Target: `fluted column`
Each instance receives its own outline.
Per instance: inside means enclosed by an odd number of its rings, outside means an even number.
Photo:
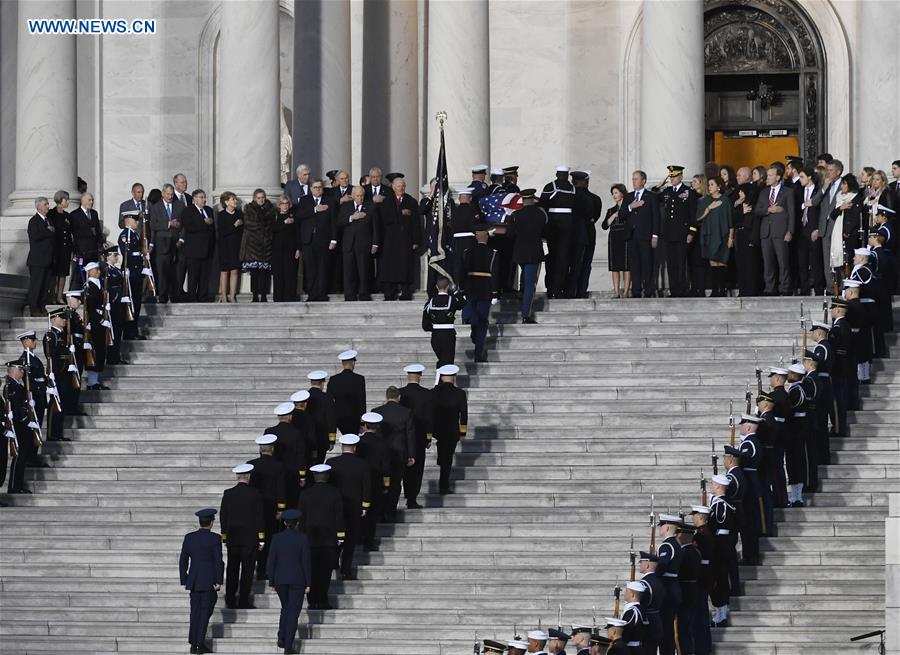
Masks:
[[[327,169],[348,168],[351,164],[351,77],[350,0],[295,0],[294,67],[293,155],[295,164],[305,163],[310,165],[314,176],[321,176]]]
[[[894,0],[871,0],[857,3],[858,17],[858,52],[854,73],[857,103],[856,158],[852,165],[854,171],[866,165],[887,171],[890,182],[890,167],[900,151],[900,122],[896,117],[897,102],[900,97],[900,73],[897,69],[897,62],[900,57],[900,42],[896,37],[897,26],[900,21],[900,5]]]
[[[650,179],[658,179],[665,174],[667,164],[680,164],[685,166],[687,175],[703,171],[704,158],[704,103],[703,0],[644,0],[642,23],[640,122],[640,167],[647,172]]]
[[[439,146],[439,133],[434,117],[437,111],[446,111],[448,115],[445,131],[447,146],[448,172],[452,181],[469,181],[471,165],[490,162],[490,102],[489,19],[488,0],[428,1],[427,97],[428,158],[425,164],[426,173],[434,170]]]
[[[219,48],[220,58],[215,186],[218,191],[230,190],[247,200],[255,188],[279,189],[280,122],[279,51],[279,0],[230,0],[222,3],[222,17]]]

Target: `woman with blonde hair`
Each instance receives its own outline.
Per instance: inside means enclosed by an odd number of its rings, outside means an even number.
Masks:
[[[690,269],[691,285],[690,295],[696,297],[705,297],[706,278],[708,263],[703,259],[699,233],[695,224],[689,235],[690,242],[688,246],[688,260]],[[693,206],[697,206],[698,202],[708,194],[707,177],[704,173],[692,176],[691,185],[691,198]]]

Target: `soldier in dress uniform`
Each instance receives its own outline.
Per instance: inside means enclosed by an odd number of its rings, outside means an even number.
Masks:
[[[710,599],[715,609],[713,623],[715,627],[724,627],[728,622],[729,599],[733,591],[739,591],[731,589],[729,572],[736,562],[737,520],[735,507],[725,499],[730,480],[726,475],[715,475],[711,481],[712,498],[710,504],[709,524],[714,538],[714,550],[711,562],[712,586],[710,592]]]
[[[567,643],[571,637],[560,628],[549,628],[548,630],[549,640],[546,645],[547,651],[550,655],[566,655],[565,648]]]
[[[327,385],[327,392],[335,400],[336,414],[336,425],[342,434],[356,434],[359,427],[359,417],[365,412],[366,400],[365,378],[354,371],[358,354],[354,349],[341,352],[338,356],[342,369],[339,373],[330,378]]]
[[[190,623],[188,639],[191,646],[190,653],[208,653],[213,652],[206,645],[205,640],[208,624],[215,606],[218,592],[222,585],[224,573],[224,564],[222,556],[222,538],[211,530],[216,513],[215,509],[209,508],[194,512],[199,520],[199,529],[186,535],[183,541],[179,560],[180,582],[190,593]]]
[[[549,214],[548,236],[547,281],[548,297],[564,297],[572,228],[572,214],[575,207],[575,187],[569,180],[569,166],[559,165],[556,169],[556,178],[543,187],[540,197],[540,204]]]
[[[482,643],[481,655],[503,655],[507,649],[506,645],[502,642],[486,639]]]
[[[769,396],[774,405],[772,410],[774,419],[775,431],[774,450],[765,454],[768,464],[768,471],[774,475],[771,479],[776,507],[788,507],[787,480],[785,474],[785,452],[790,439],[787,428],[787,420],[792,412],[790,400],[785,386],[788,374],[788,370],[781,367],[774,367],[769,369],[768,377],[770,386]]]
[[[467,394],[455,384],[459,367],[451,364],[438,369],[439,381],[432,391],[433,417],[433,434],[437,442],[437,462],[440,468],[439,483],[439,494],[444,495],[453,493],[450,482],[453,459],[459,441],[467,435]]]
[[[677,642],[682,653],[695,653],[693,626],[697,612],[701,611],[705,612],[705,605],[701,609],[698,604],[699,592],[699,580],[702,556],[698,547],[693,541],[695,529],[692,525],[688,525],[682,521],[676,528],[676,539],[680,549],[681,559],[678,574],[678,582],[681,592],[681,599],[677,612]]]
[[[265,545],[265,528],[263,499],[259,490],[250,486],[250,479],[254,466],[246,463],[235,466],[232,471],[237,477],[236,485],[226,490],[223,495],[219,512],[221,524],[222,540],[226,545],[228,557],[225,598],[226,606],[230,609],[255,609],[252,603],[251,592],[257,554],[263,550]]]
[[[818,364],[812,352],[805,350],[799,364],[804,368],[804,374],[801,380],[801,385],[807,400],[807,421],[805,449],[805,453],[807,460],[807,478],[805,490],[814,494],[818,489],[818,465],[828,463],[820,459],[823,437],[820,431],[820,418],[821,412],[818,406],[821,401],[820,394],[820,380],[817,369]]]
[[[656,256],[660,269],[664,263],[668,277],[671,297],[682,297],[686,295],[686,276],[687,246],[696,236],[690,230],[696,215],[696,204],[689,188],[683,184],[684,167],[680,165],[668,165],[668,175],[669,185],[664,188],[659,195],[661,218],[660,237]]]
[[[450,281],[444,277],[439,277],[436,283],[436,292],[426,303],[423,309],[422,325],[424,330],[431,332],[431,346],[437,358],[437,368],[454,362],[456,345],[456,332],[454,323],[456,312],[463,308],[463,303],[457,294],[450,294]]]
[[[463,253],[476,244],[474,229],[475,225],[482,221],[479,205],[475,196],[476,190],[470,187],[457,189],[458,204],[452,211],[450,222],[452,234],[450,266],[450,273],[458,285],[461,278],[462,273]]]
[[[519,193],[520,190],[517,184],[519,175],[518,176],[519,165],[515,165],[513,166],[507,166],[502,168],[503,176],[503,181],[502,186],[507,193]]]
[[[533,302],[541,264],[544,259],[543,240],[548,224],[548,216],[545,210],[537,204],[535,197],[536,189],[526,189],[521,192],[523,207],[510,215],[507,220],[506,236],[512,240],[512,261],[519,266],[521,271],[522,308],[521,313],[523,325],[536,323],[532,309]]]
[[[523,641],[517,637],[507,643],[507,655],[525,655],[528,647],[528,643]]]
[[[622,637],[628,650],[629,655],[643,655],[650,652],[647,643],[650,622],[645,616],[641,601],[642,596],[646,593],[649,588],[643,581],[631,581],[626,584],[624,592],[624,605],[621,618],[624,622]],[[656,652],[656,643],[652,652]]]
[[[585,217],[586,221],[587,237],[585,249],[583,250],[581,263],[577,265],[579,273],[574,296],[578,298],[587,298],[594,254],[596,246],[596,223],[601,217],[603,205],[601,198],[589,190],[590,171],[584,171],[586,177],[576,184],[576,204],[577,212]]]
[[[485,347],[491,305],[497,302],[499,281],[497,271],[497,253],[487,245],[489,226],[482,223],[475,226],[477,243],[464,253],[463,273],[459,282],[460,289],[465,293],[466,304],[463,310],[463,318],[471,323],[471,339],[475,347],[475,362],[487,362],[487,355]]]
[[[487,185],[485,182],[488,170],[488,165],[484,164],[479,164],[472,167],[471,172],[472,176],[472,180],[467,187],[472,190],[472,199],[477,203],[480,198],[487,194]]]
[[[836,406],[832,386],[832,375],[834,364],[834,355],[832,343],[829,339],[830,325],[819,321],[812,321],[812,337],[814,344],[810,355],[818,362],[816,368],[818,429],[820,438],[818,453],[818,460],[823,463],[830,463],[830,438],[831,430],[836,426]]]
[[[284,649],[285,654],[296,655],[300,652],[294,647],[299,616],[303,603],[303,595],[309,593],[311,581],[311,559],[309,542],[306,535],[297,530],[302,514],[299,510],[288,508],[282,515],[286,528],[274,536],[267,565],[267,576],[270,587],[275,589],[279,597],[281,608],[277,638],[277,646]]]
[[[260,492],[263,502],[263,519],[265,530],[265,545],[257,558],[256,574],[257,580],[265,580],[267,559],[272,537],[279,529],[282,512],[286,509],[286,483],[288,472],[284,464],[273,456],[277,437],[273,434],[265,434],[256,438],[255,442],[259,448],[259,457],[246,462],[253,466],[249,484]]]
[[[572,645],[575,650],[575,655],[590,655],[590,636],[592,631],[591,627],[585,626],[573,625],[571,629],[571,636]]]
[[[64,310],[64,316],[66,320],[66,337],[67,343],[71,334],[71,346],[68,350],[74,354],[74,361],[78,376],[78,383],[72,385],[73,394],[67,398],[70,405],[64,409],[67,415],[84,415],[80,405],[81,382],[85,364],[84,333],[85,329],[80,313],[82,290],[69,290],[64,293],[66,300],[66,306]]]
[[[624,628],[627,622],[621,619],[610,617],[605,617],[605,628],[607,632],[606,636],[609,641],[606,652],[605,650],[606,655],[627,655],[629,650],[623,637],[624,632]]]
[[[768,526],[764,518],[770,514],[770,509],[765,506],[771,503],[771,496],[763,493],[759,474],[763,461],[763,447],[756,433],[757,427],[761,421],[757,416],[746,414],[740,416],[739,431],[741,441],[739,445],[740,463],[743,472],[745,483],[744,493],[745,529],[741,534],[743,563],[749,565],[757,565],[759,561],[759,536],[768,535],[767,529],[773,526]]]
[[[70,441],[64,434],[64,419],[67,408],[71,408],[75,402],[70,398],[75,393],[71,373],[68,369],[71,363],[70,352],[67,347],[65,308],[49,311],[49,328],[43,338],[43,346],[45,357],[47,361],[47,378],[55,389],[58,396],[61,411],[56,412],[51,405],[48,415],[47,431],[48,435],[48,441]]]
[[[35,353],[37,342],[36,333],[33,329],[16,335],[22,345],[23,351],[17,361],[25,367],[25,372],[28,379],[36,422],[39,426],[43,426],[47,407],[47,379],[43,363]],[[38,456],[37,448],[35,448],[33,458],[28,462],[28,466],[48,467]]]
[[[368,463],[356,453],[360,439],[358,435],[350,434],[339,437],[342,454],[331,458],[327,462],[331,467],[331,483],[341,492],[344,520],[345,538],[340,550],[340,564],[339,568],[342,580],[356,580],[357,577],[353,570],[354,550],[361,537],[361,522],[370,508],[372,487]]]
[[[423,476],[426,450],[430,448],[433,435],[432,427],[433,417],[433,410],[431,390],[421,386],[421,378],[425,368],[422,364],[415,363],[409,365],[404,368],[407,378],[407,384],[400,389],[400,403],[411,411],[414,423],[415,443],[415,450],[412,454],[414,461],[413,465],[405,468],[403,480],[403,488],[407,509],[422,509],[417,500],[421,487]]]
[[[676,531],[681,522],[681,518],[673,515],[659,514],[657,525],[658,536],[663,539],[657,550],[657,557],[656,574],[661,577],[665,591],[660,608],[660,618],[662,625],[662,637],[659,644],[659,650],[662,655],[675,655],[677,639],[675,624],[681,602],[681,590],[678,577],[682,559],[681,548],[676,537]]]
[[[712,569],[711,562],[714,557],[715,543],[715,538],[709,525],[710,508],[704,505],[691,506],[691,522],[695,529],[692,541],[700,553],[700,565],[698,574],[697,601],[693,622],[691,628],[693,639],[695,655],[710,655],[712,648],[709,609],[709,599],[712,586]]]
[[[83,296],[87,309],[88,323],[84,328],[90,331],[91,343],[84,346],[90,345],[93,353],[94,361],[93,366],[87,366],[87,390],[110,390],[107,386],[100,383],[99,376],[104,370],[107,351],[107,327],[104,323],[105,300],[102,288],[100,265],[96,262],[89,262],[84,267],[84,271],[87,278]]]
[[[414,418],[411,410],[400,403],[400,390],[392,385],[387,388],[385,395],[386,402],[372,410],[381,415],[383,419],[380,425],[381,438],[387,448],[390,467],[388,471],[391,481],[382,510],[381,520],[388,523],[396,522],[396,513],[401,491],[402,482],[406,469],[415,465],[415,454],[417,449]]]
[[[776,470],[782,460],[777,457],[782,431],[774,413],[775,403],[770,393],[764,392],[756,397],[758,415],[760,422],[757,426],[757,435],[763,447],[763,467],[759,472],[764,501],[765,515],[765,522],[769,530],[775,530],[774,521],[774,507],[782,508],[787,506],[787,499],[786,480],[782,471]]]
[[[366,461],[369,468],[370,490],[370,506],[362,521],[362,542],[365,553],[377,551],[378,547],[375,540],[377,523],[381,516],[385,502],[385,496],[388,492],[391,483],[389,454],[386,443],[381,439],[379,428],[383,418],[379,413],[367,412],[361,416],[362,431],[357,449],[358,454]]]
[[[856,363],[854,358],[851,327],[847,315],[847,300],[835,296],[831,301],[831,310],[832,322],[828,337],[833,348],[834,356],[834,363],[831,374],[833,395],[836,405],[836,419],[834,435],[846,439],[850,434],[847,417],[850,389],[856,378]]]
[[[341,490],[328,483],[332,467],[327,464],[317,464],[310,468],[315,483],[301,494],[298,507],[304,515],[306,533],[310,544],[311,554],[311,577],[307,599],[309,608],[323,610],[333,609],[329,602],[329,590],[332,572],[337,561],[338,551],[345,538],[344,514]]]
[[[324,452],[320,452],[320,448],[328,450],[327,435],[317,434],[314,418],[307,413],[307,404],[311,396],[307,390],[299,390],[291,395],[290,400],[294,406],[291,416],[291,424],[299,431],[305,452],[305,461],[309,464],[318,463],[324,459]],[[319,439],[325,435],[324,443]]]
[[[808,408],[808,398],[803,386],[802,381],[805,375],[805,370],[802,364],[791,364],[788,370],[788,379],[786,387],[791,410],[785,423],[786,445],[786,461],[789,487],[788,500],[791,507],[803,507],[804,503],[802,494],[805,486],[808,482],[808,463],[806,446],[809,439],[807,414]]]
[[[326,450],[330,450],[335,444],[337,434],[336,413],[336,405],[333,397],[325,391],[325,381],[328,376],[325,370],[315,370],[307,374],[307,378],[310,384],[308,391],[310,395],[307,407],[308,414],[312,417],[316,432],[316,441],[319,446],[319,452],[320,460],[324,460]]]
[[[3,392],[5,415],[0,418],[5,438],[2,444],[0,458],[1,469],[0,486],[6,475],[6,466],[11,442],[15,444],[9,470],[8,494],[32,494],[31,490],[25,487],[24,477],[28,462],[37,455],[32,431],[33,425],[28,417],[25,383],[25,366],[18,361],[6,362],[6,371]]]
[[[843,283],[843,297],[846,302],[847,311],[846,317],[851,329],[851,350],[855,364],[855,375],[848,376],[848,409],[853,410],[859,409],[859,384],[869,384],[869,365],[873,356],[872,328],[874,321],[874,306],[869,299],[863,299],[861,292],[861,283],[856,280],[846,279]]]
[[[118,247],[114,246],[104,250],[103,255],[105,262],[103,275],[107,278],[106,284],[108,291],[108,301],[110,305],[110,316],[112,325],[113,343],[108,347],[106,361],[109,365],[123,364],[127,365],[131,362],[121,357],[121,344],[124,332],[124,320],[126,299],[123,294],[124,284],[124,274],[119,267],[120,257]]]
[[[736,536],[747,534],[757,538],[753,531],[752,526],[747,525],[747,519],[744,507],[744,501],[746,494],[746,483],[743,471],[740,465],[740,449],[725,445],[723,461],[725,468],[725,476],[729,481],[726,489],[725,498],[730,504],[734,506],[737,525]],[[737,558],[730,562],[729,575],[731,596],[739,596],[741,587],[739,569]]]
[[[124,228],[119,235],[117,240],[123,263],[123,274],[128,274],[128,284],[130,288],[130,300],[132,308],[133,320],[125,322],[123,339],[128,340],[136,339],[141,340],[147,338],[140,335],[138,327],[141,310],[141,300],[143,293],[143,262],[141,246],[141,235],[139,231],[138,221],[132,215],[124,218]]]
[[[277,424],[266,429],[263,434],[272,434],[277,438],[274,449],[274,457],[284,465],[286,470],[285,493],[285,499],[287,506],[295,505],[301,489],[305,483],[308,466],[312,464],[307,460],[305,441],[298,429],[292,423],[293,414],[295,407],[294,403],[286,402],[277,405],[273,410],[278,420]]]
[[[641,595],[641,607],[647,622],[647,630],[644,636],[643,643],[644,652],[649,654],[656,653],[663,639],[664,633],[661,615],[661,611],[666,601],[666,588],[661,577],[657,572],[658,556],[652,553],[641,551],[638,562],[641,575],[641,581],[645,586],[645,590]]]

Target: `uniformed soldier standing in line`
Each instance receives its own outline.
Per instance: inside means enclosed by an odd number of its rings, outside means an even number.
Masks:
[[[104,274],[108,279],[107,285],[113,336],[113,344],[108,347],[107,356],[107,363],[112,365],[121,364],[129,364],[129,361],[121,357],[121,343],[123,339],[125,305],[123,293],[124,283],[124,276],[119,266],[119,251],[117,247],[112,247],[105,250],[106,265],[104,269]]]
[[[782,473],[776,470],[781,461],[777,458],[777,448],[781,438],[781,429],[774,412],[775,403],[769,393],[765,392],[756,398],[758,416],[761,422],[757,425],[757,435],[764,451],[762,463],[763,467],[759,472],[761,484],[761,490],[764,498],[765,522],[771,536],[775,534],[777,528],[774,523],[774,507],[787,507],[787,500],[786,481]],[[784,487],[780,486],[781,481],[785,482]]]
[[[289,401],[276,406],[274,412],[278,419],[278,424],[265,430],[263,434],[271,434],[277,437],[274,449],[274,457],[284,465],[287,473],[286,484],[286,502],[288,506],[295,505],[301,489],[305,483],[309,461],[307,460],[305,442],[299,431],[292,423],[292,417],[295,405]]]
[[[737,519],[735,513],[735,507],[726,500],[725,496],[730,480],[726,475],[716,475],[711,479],[712,498],[710,504],[709,522],[714,538],[714,552],[711,562],[712,584],[710,598],[715,610],[713,621],[714,627],[723,627],[728,624],[728,608],[731,591],[729,574],[736,561]]]
[[[592,225],[595,208],[592,196],[587,190],[590,171],[571,171],[571,178],[575,190],[575,201],[572,213],[572,228],[567,261],[567,272],[565,284],[565,298],[576,298],[579,282],[581,278],[584,255],[588,247],[589,231],[588,224]]]
[[[25,372],[28,379],[28,388],[31,392],[31,400],[37,425],[43,427],[47,406],[47,380],[43,362],[34,354],[37,343],[35,330],[31,330],[20,334],[17,337],[22,345],[23,351],[17,361],[25,367]],[[40,459],[37,446],[34,447],[31,459],[27,462],[28,466],[41,467],[48,467],[48,465]]]
[[[25,367],[17,361],[11,361],[6,364],[6,373],[3,392],[6,416],[2,418],[6,439],[2,440],[2,474],[5,479],[7,457],[9,449],[9,441],[16,443],[17,451],[11,460],[9,473],[8,494],[32,494],[30,490],[25,487],[24,478],[26,467],[29,460],[35,457],[36,450],[27,410],[27,403],[24,383]]]
[[[64,317],[67,321],[66,325],[67,333],[66,337],[68,342],[68,335],[71,334],[72,340],[72,345],[69,349],[71,353],[74,347],[74,356],[78,377],[78,385],[72,384],[73,394],[69,398],[70,406],[65,408],[66,415],[84,415],[80,404],[81,382],[85,364],[84,333],[84,325],[80,313],[82,290],[65,291],[66,303],[64,310]]]
[[[426,331],[431,332],[431,346],[437,358],[437,368],[454,362],[455,358],[456,343],[455,316],[457,311],[463,308],[463,304],[457,294],[450,294],[450,281],[444,277],[440,277],[436,283],[436,293],[427,301],[423,309],[422,327]]]
[[[405,468],[403,479],[403,488],[407,509],[422,509],[417,500],[423,479],[426,450],[431,447],[432,435],[433,409],[431,391],[421,386],[421,378],[425,368],[422,364],[415,363],[407,366],[403,369],[407,376],[407,384],[400,389],[400,403],[411,411],[414,423],[415,443],[415,450],[412,454],[414,461],[413,465]]]
[[[739,447],[741,467],[744,475],[745,483],[743,507],[745,511],[745,529],[741,534],[743,565],[759,565],[759,536],[768,535],[765,518],[770,512],[766,507],[766,502],[771,503],[771,496],[763,495],[759,474],[763,461],[763,447],[756,433],[757,425],[762,421],[756,416],[743,414],[740,419],[739,430],[741,441]]]
[[[138,221],[132,216],[125,216],[124,221],[124,228],[119,235],[118,244],[123,263],[122,270],[124,275],[128,275],[128,284],[130,288],[130,298],[133,316],[133,320],[125,322],[123,339],[128,340],[143,340],[147,338],[140,334],[138,328],[141,311],[144,281],[142,273],[143,269],[143,262],[141,246],[141,236],[138,230]]]
[[[775,428],[774,450],[767,453],[766,459],[769,463],[768,471],[774,475],[772,481],[774,498],[776,507],[788,507],[787,480],[785,474],[785,451],[790,439],[787,428],[787,420],[792,412],[790,401],[785,386],[787,379],[788,371],[783,367],[770,368],[769,375],[770,390],[768,394],[774,404],[773,413]]]
[[[691,506],[691,520],[695,530],[693,541],[700,553],[700,565],[698,577],[697,602],[692,629],[694,648],[695,655],[710,655],[712,648],[709,609],[709,596],[712,586],[712,570],[711,563],[714,556],[715,540],[709,525],[710,508],[705,505]]]
[[[63,433],[64,421],[67,411],[75,402],[72,398],[75,393],[71,375],[68,369],[70,365],[70,352],[67,347],[65,308],[49,311],[49,328],[43,338],[43,347],[47,362],[48,378],[54,385],[59,395],[61,412],[57,413],[51,407],[48,413],[48,441],[70,441]]]
[[[573,625],[571,634],[572,636],[572,644],[576,651],[575,655],[590,655],[590,635],[592,631],[591,627]]]
[[[199,529],[187,534],[184,538],[179,560],[180,582],[190,593],[190,623],[188,639],[191,646],[190,653],[209,653],[213,651],[206,646],[205,639],[208,625],[216,603],[217,594],[223,582],[224,566],[222,555],[222,538],[211,530],[217,510],[210,508],[200,510],[194,513],[199,519]]]
[[[627,623],[623,627],[622,638],[625,642],[629,655],[641,655],[650,652],[646,645],[649,629],[649,621],[645,618],[641,602],[641,598],[649,588],[643,581],[629,581],[626,585],[624,592],[624,599],[625,603],[622,613],[622,620]],[[654,653],[656,652],[654,643]]]
[[[257,554],[263,550],[265,543],[264,509],[262,496],[258,490],[250,486],[250,475],[254,468],[251,464],[239,464],[231,470],[237,477],[237,484],[224,492],[220,509],[222,539],[226,546],[228,554],[228,560],[225,597],[226,606],[230,609],[255,609],[251,600],[251,590]]]
[[[546,646],[547,652],[551,655],[566,655],[565,650],[566,645],[571,636],[560,629],[550,627],[548,630],[549,640]]]
[[[300,651],[294,648],[299,617],[303,603],[303,595],[309,593],[311,581],[311,559],[309,542],[305,534],[300,533],[297,528],[302,515],[299,510],[288,508],[282,515],[286,528],[274,536],[266,569],[270,587],[276,589],[281,605],[277,642],[278,648],[284,648],[284,654],[297,655]]]
[[[382,415],[372,412],[367,412],[361,416],[362,432],[357,451],[367,464],[369,469],[370,487],[370,506],[362,521],[362,544],[365,552],[373,552],[379,550],[375,541],[376,525],[382,514],[385,496],[391,484],[389,454],[386,445],[380,437],[379,427],[383,419]]]
[[[850,352],[853,358],[855,374],[848,376],[848,410],[859,410],[859,386],[861,381],[866,383],[868,372],[867,364],[871,361],[872,351],[872,339],[871,330],[873,322],[872,316],[867,307],[863,305],[858,282],[851,280],[844,280],[844,286],[843,297],[846,303],[846,319],[850,326],[851,330]]]
[[[489,167],[485,164],[480,164],[471,167],[472,180],[467,187],[472,190],[473,200],[477,201],[487,193],[487,187],[485,180]]]
[[[526,189],[521,192],[523,207],[511,214],[507,220],[507,237],[513,240],[512,256],[514,263],[520,267],[521,273],[522,310],[521,308],[522,323],[527,324],[535,323],[532,307],[541,264],[544,260],[543,239],[548,226],[548,217],[546,211],[538,205],[535,197],[536,189]]]
[[[813,351],[805,350],[801,361],[806,372],[803,383],[808,397],[811,389],[814,394],[808,408],[809,441],[807,445],[807,452],[809,467],[809,475],[808,488],[812,493],[818,489],[818,466],[828,464],[829,460],[825,458],[825,445],[828,439],[827,431],[828,415],[828,409],[822,405],[831,402],[830,397],[824,395],[827,387],[830,383],[830,377],[822,377],[818,370],[820,357]]]
[[[273,434],[265,434],[256,438],[255,442],[259,448],[259,457],[246,462],[253,466],[249,484],[262,494],[265,532],[265,545],[257,558],[256,574],[257,580],[265,580],[267,559],[272,537],[278,531],[282,512],[286,509],[286,481],[289,473],[283,463],[274,457],[274,452],[277,436]]]
[[[818,463],[815,458],[817,445],[817,414],[818,390],[815,376],[808,375],[811,369],[814,373],[815,363],[810,360],[804,361],[801,357],[801,362],[793,364],[790,368],[793,377],[799,376],[799,386],[802,391],[805,401],[805,417],[799,417],[804,420],[803,442],[796,444],[799,451],[802,447],[802,456],[806,466],[804,473],[804,486],[798,496],[802,499],[802,491],[809,493],[815,493],[818,488]]]
[[[107,329],[103,321],[105,305],[100,277],[101,273],[99,264],[95,262],[89,262],[84,267],[84,271],[87,278],[84,291],[84,299],[87,308],[88,322],[84,329],[90,330],[91,340],[90,344],[94,359],[94,365],[87,367],[87,390],[110,390],[107,386],[100,383],[99,376],[104,370],[107,351]]]
[[[681,561],[678,574],[678,581],[681,592],[681,600],[677,612],[677,638],[680,652],[690,654],[695,653],[693,629],[696,614],[699,610],[698,605],[698,584],[702,557],[699,549],[693,541],[695,530],[693,526],[682,522],[676,529],[676,539],[681,551]],[[705,614],[705,605],[702,609]]]
[[[439,491],[441,495],[452,494],[450,479],[454,454],[460,439],[465,438],[467,431],[467,394],[455,384],[459,367],[451,364],[440,368],[437,372],[440,377],[438,384],[432,389],[433,419],[433,434],[437,442],[437,462],[440,468]]]
[[[503,655],[507,649],[506,645],[501,642],[488,639],[484,639],[482,645],[481,655]]]
[[[335,445],[337,428],[336,419],[336,405],[333,397],[325,391],[325,381],[328,376],[326,371],[316,370],[308,373],[307,378],[310,384],[308,391],[310,395],[307,407],[307,412],[313,419],[316,431],[320,462],[324,460],[326,450],[330,450]]]
[[[382,511],[381,520],[388,523],[396,521],[396,512],[401,490],[401,485],[406,469],[415,465],[416,440],[414,419],[411,410],[400,404],[400,391],[393,385],[386,390],[386,402],[382,405],[374,408],[373,412],[382,415],[383,420],[380,425],[381,438],[387,448],[390,467],[388,471],[391,481]]]
[[[679,165],[668,165],[669,185],[660,192],[661,229],[657,252],[657,262],[664,263],[668,277],[671,297],[682,297],[686,295],[686,276],[687,244],[699,236],[690,231],[696,215],[696,202],[688,187],[682,183],[684,167]],[[662,246],[662,253],[658,252]]]
[[[335,400],[337,429],[343,434],[356,434],[359,427],[359,418],[365,412],[366,400],[365,378],[354,371],[357,359],[358,352],[354,350],[342,351],[338,356],[342,369],[339,373],[330,378],[327,385],[327,392]]]
[[[743,471],[740,465],[740,449],[725,445],[723,461],[725,468],[725,477],[729,480],[725,495],[726,500],[735,507],[736,527],[735,543],[738,535],[752,534],[752,528],[747,525],[747,519],[744,507],[744,500],[746,493],[746,484]],[[737,556],[729,567],[729,576],[730,596],[740,596],[740,577]]]
[[[496,252],[487,245],[489,225],[481,223],[475,226],[477,244],[465,252],[463,259],[463,274],[458,284],[466,296],[466,304],[463,310],[463,318],[471,323],[471,339],[475,347],[475,362],[487,362],[487,356],[485,345],[489,322],[490,305],[498,303],[498,292],[497,259]]]
[[[549,212],[548,239],[548,254],[546,279],[549,298],[564,296],[572,227],[572,215],[575,204],[575,187],[569,180],[569,166],[559,165],[556,169],[556,178],[543,187],[540,197],[540,205]]]
[[[789,487],[788,500],[791,507],[804,507],[802,492],[807,483],[808,464],[806,450],[806,445],[808,440],[807,397],[801,382],[806,373],[802,364],[791,364],[788,370],[788,380],[786,386],[791,410],[785,423],[786,445],[786,459]]]
[[[663,539],[657,550],[657,560],[656,573],[661,577],[665,591],[660,608],[660,617],[662,624],[662,637],[659,644],[659,650],[662,655],[673,655],[676,651],[676,620],[682,598],[680,585],[678,579],[682,558],[681,548],[676,537],[676,529],[681,523],[680,517],[662,514],[658,518],[658,536]]]
[[[481,221],[481,215],[477,200],[473,197],[475,192],[474,188],[458,188],[457,193],[458,205],[453,209],[450,222],[452,233],[450,265],[449,274],[453,276],[458,285],[461,278],[462,272],[463,253],[476,244],[474,229],[475,225]]]
[[[850,431],[847,422],[847,414],[850,392],[850,388],[854,383],[857,374],[853,348],[851,327],[847,318],[847,302],[843,298],[835,297],[831,299],[831,308],[832,324],[829,333],[829,337],[834,353],[834,365],[832,371],[832,390],[836,405],[836,428],[833,435],[843,438],[849,437]]]
[[[661,577],[656,570],[658,559],[657,555],[641,551],[639,555],[639,569],[642,575],[640,580],[645,586],[645,590],[641,597],[641,607],[648,623],[648,627],[643,639],[643,649],[648,655],[656,653],[662,641],[664,632],[661,617],[661,611],[666,599],[666,589]]]
[[[340,490],[328,483],[332,467],[327,464],[318,464],[309,468],[314,478],[314,483],[300,495],[298,506],[304,517],[305,529],[311,550],[311,577],[307,599],[309,609],[327,610],[332,609],[328,596],[332,572],[337,561],[338,551],[345,538],[343,502]]]
[[[820,441],[817,450],[817,459],[822,463],[830,463],[830,435],[836,424],[836,408],[832,385],[832,374],[834,366],[834,355],[832,343],[829,339],[830,325],[813,320],[812,327],[812,338],[815,343],[812,350],[812,355],[817,361],[817,374],[816,378],[817,392],[817,399],[816,403]]]
[[[340,572],[342,580],[356,580],[357,577],[353,570],[354,550],[361,537],[361,521],[371,506],[370,498],[372,488],[368,464],[356,452],[360,439],[358,435],[350,434],[339,437],[342,453],[329,459],[327,463],[332,467],[331,482],[341,493],[344,518],[345,538],[340,550]]]
[[[305,461],[311,465],[319,461],[319,448],[328,449],[327,436],[323,444],[320,440],[321,434],[317,434],[314,420],[307,412],[307,404],[310,398],[310,393],[306,390],[300,390],[291,395],[290,400],[294,406],[291,416],[291,423],[299,432],[305,452]],[[324,450],[321,455],[324,460]]]

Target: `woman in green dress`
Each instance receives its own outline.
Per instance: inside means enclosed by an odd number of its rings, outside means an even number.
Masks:
[[[700,226],[701,256],[709,261],[709,279],[712,297],[724,297],[727,292],[727,268],[730,251],[734,244],[733,204],[724,196],[725,183],[717,177],[708,180],[709,195],[698,201],[697,220]]]

